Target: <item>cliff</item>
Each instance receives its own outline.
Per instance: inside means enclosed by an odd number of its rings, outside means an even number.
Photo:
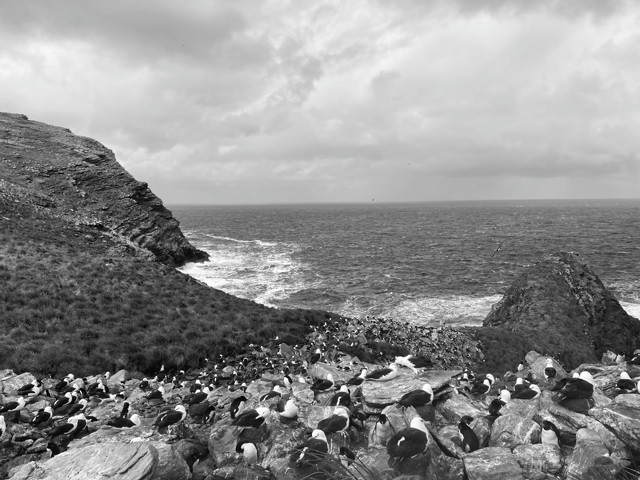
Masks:
[[[526,270],[509,288],[502,299],[495,306],[483,322],[484,327],[493,328],[507,335],[511,344],[519,342],[524,353],[532,348],[562,360],[568,367],[572,368],[583,362],[597,360],[607,349],[619,353],[631,352],[640,346],[640,322],[627,314],[613,295],[602,283],[595,272],[575,253],[560,252],[549,256]]]
[[[95,140],[75,135],[67,129],[29,120],[25,115],[0,113],[0,206],[3,212],[17,210],[57,218],[74,225],[81,225],[107,234],[122,245],[152,253],[159,261],[168,265],[178,266],[190,261],[206,260],[207,254],[193,247],[184,237],[171,213],[145,183],[135,180],[116,160],[113,152]]]

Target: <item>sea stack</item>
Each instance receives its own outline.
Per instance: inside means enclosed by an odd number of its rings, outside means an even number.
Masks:
[[[504,351],[514,356],[520,355],[515,362],[501,352],[503,362],[517,363],[534,345],[545,354],[557,357],[566,368],[574,368],[581,363],[597,361],[607,350],[622,352],[631,352],[640,347],[640,321],[628,315],[610,291],[605,287],[592,268],[576,253],[561,252],[551,255],[526,269],[511,286],[485,319],[482,328],[478,330],[480,339],[504,335],[503,344],[508,346]]]

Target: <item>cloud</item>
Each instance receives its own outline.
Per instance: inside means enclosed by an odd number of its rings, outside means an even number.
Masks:
[[[115,151],[120,162],[168,202],[302,201],[364,200],[374,195],[390,200],[449,198],[454,193],[483,199],[491,193],[510,196],[519,190],[523,196],[558,196],[596,178],[607,181],[606,197],[634,191],[631,181],[638,182],[638,115],[640,65],[636,53],[640,8],[630,1],[427,1],[325,0],[320,2],[238,1],[231,2],[119,1],[76,0],[59,3],[8,1],[0,5],[0,101],[4,108],[96,138]]]

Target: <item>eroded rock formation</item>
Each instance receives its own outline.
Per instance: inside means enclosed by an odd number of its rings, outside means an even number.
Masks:
[[[74,135],[70,130],[30,120],[24,115],[0,113],[0,204],[7,208],[16,203],[74,224],[86,225],[109,234],[121,243],[150,252],[161,262],[171,265],[181,265],[187,262],[207,259],[207,254],[193,247],[184,237],[171,213],[145,183],[135,180],[116,160],[112,151],[93,139]]]

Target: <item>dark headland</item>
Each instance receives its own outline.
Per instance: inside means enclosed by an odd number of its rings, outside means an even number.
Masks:
[[[24,463],[30,470],[12,471],[13,478],[57,478],[91,458],[99,470],[99,459],[114,454],[123,465],[136,456],[141,473],[116,478],[304,478],[394,478],[404,473],[426,478],[616,478],[635,467],[640,452],[627,437],[640,436],[640,395],[611,389],[622,370],[638,377],[640,370],[626,363],[640,347],[640,322],[628,315],[579,254],[556,252],[528,269],[509,289],[479,328],[416,327],[385,319],[350,319],[322,311],[272,309],[213,289],[174,269],[187,262],[208,260],[184,238],[177,221],[144,182],[137,181],[118,164],[113,153],[95,140],[75,135],[67,129],[32,121],[23,115],[0,113],[0,363],[3,409],[19,398],[18,388],[29,381],[42,380],[47,389],[27,396],[27,405],[14,412],[6,409],[0,422],[0,478]],[[346,445],[358,452],[359,471],[328,462],[329,473],[293,457],[317,423],[335,411],[327,404],[336,391],[318,392],[299,382],[281,394],[296,401],[301,417],[292,424],[279,418],[275,403],[259,399],[286,375],[311,380],[332,373],[338,386],[365,366],[372,370],[410,353],[428,357],[431,366],[416,372],[401,366],[399,376],[386,382],[369,381],[350,388],[355,418],[345,433],[330,433],[329,454]],[[87,396],[85,412],[94,418],[80,434],[51,438],[30,423],[34,414],[64,395],[53,386],[71,371],[84,386],[102,379],[118,397]],[[588,415],[552,403],[552,382],[543,376],[545,358],[552,358],[559,372],[590,371],[597,387]],[[430,449],[408,460],[399,460],[382,445],[374,445],[382,411],[397,431],[409,426],[411,414],[425,418]],[[257,447],[259,465],[235,450],[239,433],[227,411],[233,399],[245,394],[248,406],[271,405],[271,414],[263,425],[242,430]],[[518,377],[543,387],[535,403],[510,403],[511,413],[487,418],[488,404],[505,388],[512,389]],[[429,381],[433,387],[432,412],[396,407],[399,397]],[[189,406],[177,432],[156,432],[151,425],[164,408],[179,404]],[[466,458],[457,436],[458,422],[468,414],[484,448]],[[144,421],[128,433],[117,433],[106,423],[121,410],[124,398]],[[49,462],[76,451],[75,467],[50,464],[35,476],[51,442],[66,455],[55,456]],[[540,442],[543,420],[556,422],[564,444],[557,452]],[[464,371],[495,375],[487,394],[460,375]],[[140,380],[156,378],[151,388],[165,388],[159,402],[148,401]],[[189,404],[186,399],[199,384],[210,384],[211,392],[203,402]],[[590,465],[578,450],[584,442],[593,458],[607,459]],[[316,347],[322,351],[320,362],[310,363]],[[207,407],[219,417],[204,422]],[[617,415],[629,415],[633,418],[623,426]],[[546,467],[535,464],[538,456],[544,455]],[[116,433],[121,451],[113,452]],[[119,372],[120,376],[103,376],[105,371]],[[55,422],[69,421],[63,414]]]

